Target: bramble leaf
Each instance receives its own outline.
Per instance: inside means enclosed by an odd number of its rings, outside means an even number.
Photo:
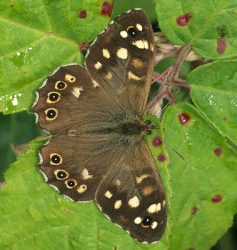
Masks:
[[[50,1],[44,1],[40,0],[30,1],[25,0],[17,1],[12,1],[2,0],[0,3],[0,36],[1,40],[0,47],[0,112],[8,113],[12,113],[24,110],[29,110],[35,97],[34,91],[42,84],[43,80],[55,70],[58,66],[73,62],[78,63],[82,63],[82,55],[80,51],[80,46],[85,42],[91,42],[95,37],[105,26],[109,22],[109,17],[101,14],[101,8],[103,1],[99,0],[91,2],[91,0],[73,1],[69,4],[64,0],[59,0],[56,5]],[[86,11],[86,18],[81,14],[82,11]]]
[[[214,59],[219,58],[229,58],[237,55],[237,21],[236,23],[237,15],[236,9],[237,7],[237,2],[234,0],[226,0],[218,1],[208,0],[210,1],[202,0],[197,1],[187,0],[156,0],[156,11],[161,29],[169,39],[171,41],[175,44],[186,44],[190,43],[198,54],[206,58],[210,58]]]

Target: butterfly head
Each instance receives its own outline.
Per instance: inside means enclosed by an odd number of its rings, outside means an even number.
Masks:
[[[150,120],[145,120],[144,123],[144,129],[145,135],[150,135],[151,134],[153,129],[157,129],[158,128],[157,125],[153,124]]]

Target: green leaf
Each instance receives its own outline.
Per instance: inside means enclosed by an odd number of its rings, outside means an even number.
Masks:
[[[144,249],[172,250],[193,248],[198,249],[209,249],[226,230],[231,224],[233,214],[237,212],[237,193],[232,191],[237,189],[237,170],[236,165],[237,157],[235,152],[228,146],[223,138],[192,106],[185,104],[168,108],[164,115],[162,127],[154,116],[145,116],[159,127],[146,137],[157,165],[165,187],[168,203],[168,221],[166,230],[161,240],[157,244],[149,245],[139,244],[134,240],[123,230],[119,228],[107,219],[98,209],[94,202],[82,203],[76,203],[67,200],[46,184],[36,167],[37,158],[36,153],[37,148],[43,143],[42,139],[32,143],[28,152],[20,157],[17,162],[11,165],[5,174],[5,184],[0,190],[0,242],[0,249],[57,249],[60,245],[60,249],[115,249]],[[181,124],[177,114],[182,113],[189,115],[190,119],[185,126]],[[220,202],[213,202],[211,199],[221,197]],[[216,154],[215,148],[221,149],[220,154]],[[165,145],[169,150],[169,157],[165,151]],[[165,142],[161,133],[164,130]]]
[[[101,15],[101,10],[102,0],[92,0],[70,1],[60,0],[56,3],[48,0],[47,1],[37,0],[33,1],[23,0],[16,0],[12,1],[2,0],[0,4],[0,71],[0,112],[11,113],[30,109],[32,102],[35,97],[34,90],[38,88],[46,77],[50,74],[60,65],[73,62],[78,63],[82,63],[82,56],[79,49],[82,42],[87,42],[92,41],[98,32],[102,30],[109,21],[109,17]],[[86,10],[87,15],[86,18],[80,18],[80,11]]]
[[[226,136],[236,144],[237,144],[237,75],[237,60],[229,60],[227,61],[219,61],[201,66],[191,72],[188,76],[188,81],[191,85],[191,96],[194,103],[201,111],[213,124],[224,136]]]
[[[156,0],[157,5],[156,9],[159,22],[161,29],[170,40],[171,41],[176,44],[184,44],[191,43],[195,51],[202,56],[206,58],[229,58],[237,55],[237,21],[236,23],[237,15],[236,9],[237,7],[237,2],[234,0],[223,0],[219,1],[209,0],[210,1],[202,0],[197,1],[189,0]]]
[[[164,131],[165,144],[167,147],[170,159],[169,174],[171,178],[170,187],[172,191],[172,195],[169,201],[169,212],[168,217],[170,229],[169,245],[169,249],[173,250],[180,249],[210,249],[219,238],[225,233],[232,223],[233,216],[237,211],[237,169],[236,165],[237,159],[237,153],[231,149],[224,139],[200,114],[193,106],[184,103],[179,105],[173,106],[168,108],[164,115],[162,123],[162,127]]]

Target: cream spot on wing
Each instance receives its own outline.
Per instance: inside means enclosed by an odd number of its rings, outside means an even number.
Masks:
[[[101,85],[97,84],[99,83],[94,80],[92,80],[93,86],[95,88],[99,86]]]
[[[140,203],[138,198],[139,197],[135,196],[129,200],[128,203],[130,207],[134,208],[138,207]]]
[[[80,95],[80,92],[84,90],[83,89],[82,87],[75,87],[72,89],[72,93],[77,99]]]
[[[150,44],[150,49],[153,53],[154,49],[154,48],[152,44]]]
[[[107,78],[105,79],[111,80],[112,78],[112,74],[109,70],[109,72],[107,72],[105,76]]]
[[[98,71],[102,66],[103,65],[99,62],[97,62],[94,66]]]
[[[149,48],[148,43],[149,42],[145,40],[143,41],[144,43],[144,48],[147,49]]]
[[[104,196],[109,199],[114,195],[108,190],[107,190],[104,195]]]
[[[118,179],[117,178],[114,182],[114,183],[116,186],[120,186],[121,185],[121,181]]]
[[[163,201],[163,205],[162,203],[163,207],[166,205],[166,201],[164,199]]]
[[[134,220],[135,225],[136,224],[140,224],[142,221],[141,217],[136,217]]]
[[[120,32],[121,37],[123,38],[127,38],[128,36],[128,35],[127,31],[124,30]]]
[[[148,49],[148,42],[145,40],[137,40],[132,43],[132,44],[136,46],[137,48],[142,49]]]
[[[119,209],[122,205],[122,201],[121,200],[117,200],[114,204],[114,208],[117,209]]]
[[[153,204],[148,207],[147,212],[151,214],[158,212],[161,210],[161,203],[156,203],[158,204]]]
[[[117,56],[121,59],[127,59],[128,55],[128,50],[125,48],[119,48],[116,53]]]
[[[139,31],[142,31],[143,29],[142,25],[138,23],[137,22],[136,27]]]
[[[77,192],[81,194],[82,193],[83,193],[87,190],[87,186],[84,184],[82,184],[82,186],[81,184],[77,190]]]
[[[151,228],[154,229],[157,227],[158,223],[155,221],[151,224]]]
[[[109,53],[108,49],[102,49],[102,53],[105,58],[109,59],[110,57],[110,51]]]
[[[93,177],[93,176],[89,174],[89,172],[86,168],[82,170],[84,171],[81,172],[81,174],[83,180],[90,179]]]
[[[132,79],[137,81],[142,79],[140,78],[142,77],[139,77],[134,74],[132,73],[134,72],[129,71],[128,74],[128,79]]]
[[[138,184],[142,182],[145,178],[149,177],[149,176],[145,174],[143,175],[142,175],[138,177],[136,177],[136,183]]]
[[[70,137],[75,137],[77,134],[77,130],[75,129],[70,129],[67,131],[67,135]]]
[[[147,196],[153,193],[154,192],[154,188],[151,186],[147,186],[142,190],[142,194],[145,196]]]
[[[68,74],[65,75],[65,80],[71,83],[75,82],[76,81],[76,77],[72,75]]]
[[[142,68],[144,64],[143,63],[140,59],[136,58],[134,58],[131,63],[135,68]]]

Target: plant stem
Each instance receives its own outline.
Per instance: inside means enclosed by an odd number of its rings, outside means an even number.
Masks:
[[[147,108],[148,111],[151,111],[158,102],[162,102],[165,97],[171,104],[175,104],[176,102],[173,96],[172,92],[172,88],[173,86],[177,86],[184,87],[189,89],[190,87],[186,82],[186,81],[179,78],[179,75],[181,67],[188,55],[191,50],[191,45],[188,44],[181,47],[179,52],[175,63],[167,69],[161,74],[157,73],[154,74],[153,78],[152,83],[156,82],[160,83],[161,86],[157,95],[148,103]]]

